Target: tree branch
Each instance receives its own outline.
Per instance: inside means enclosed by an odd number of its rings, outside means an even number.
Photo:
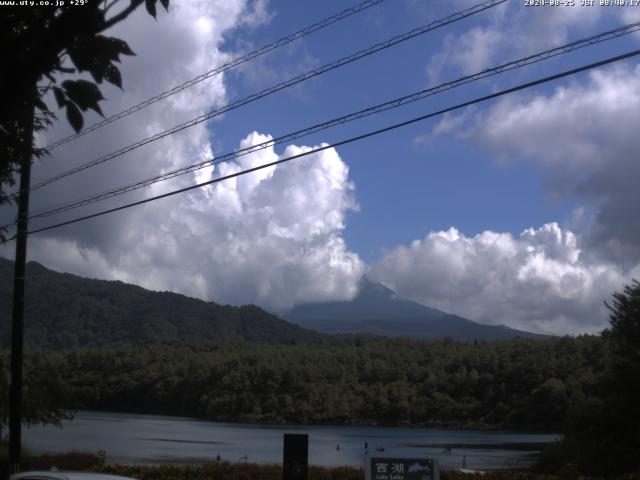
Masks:
[[[118,3],[119,3],[120,0],[113,0],[109,3],[108,4],[107,0],[104,0],[104,4],[105,6],[103,10],[103,12],[106,16],[106,14],[112,7]]]
[[[142,4],[143,0],[132,0],[131,4],[126,8],[116,15],[108,20],[105,20],[105,23],[102,28],[95,33],[99,33],[107,29],[125,19],[134,11],[136,10],[138,6]],[[115,4],[119,0],[114,0]]]

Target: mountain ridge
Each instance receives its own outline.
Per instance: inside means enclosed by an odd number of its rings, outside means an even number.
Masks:
[[[271,343],[317,343],[331,340],[330,336],[289,323],[254,305],[234,306],[217,304],[171,292],[156,292],[116,280],[89,279],[68,273],[55,272],[36,262],[28,262],[27,267],[25,318],[25,341],[28,346],[55,350],[78,347],[95,347],[160,343],[200,343],[230,338]],[[10,338],[13,262],[0,257],[0,346],[8,346]]]
[[[504,340],[517,337],[530,338],[550,338],[547,336],[515,329],[502,325],[486,325],[424,305],[401,296],[389,288],[363,275],[358,294],[350,301],[311,303],[297,306],[281,316],[287,320],[304,327],[331,334],[342,333],[358,334],[362,333],[425,340],[434,340],[449,337],[459,341],[473,341]]]
[[[282,318],[253,305],[234,306],[217,304],[171,292],[157,292],[116,280],[91,279],[68,273],[56,272],[36,262],[28,262],[27,268],[25,323],[26,346],[56,350],[79,347],[98,347],[161,343],[202,343],[231,338],[270,343],[318,343],[350,341],[358,338],[365,340],[373,335],[428,340],[451,338],[458,341],[491,341],[518,337],[543,338],[547,337],[499,326],[483,325],[404,298],[385,286],[363,277],[357,297],[350,302],[331,302],[298,306]],[[0,347],[6,348],[10,342],[12,276],[14,262],[0,257]]]

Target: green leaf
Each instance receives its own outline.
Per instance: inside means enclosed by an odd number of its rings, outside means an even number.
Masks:
[[[122,89],[122,82],[121,75],[118,68],[111,63],[105,70],[104,74],[104,78],[110,83],[115,85]]]
[[[114,49],[120,54],[124,55],[135,56],[136,54],[132,51],[127,42],[117,38],[113,37],[103,37],[110,45]],[[113,59],[119,61],[119,58]]]
[[[68,48],[68,52],[71,59],[79,71],[89,71],[96,82],[101,83],[107,74],[107,69],[115,62],[120,62],[120,55],[135,55],[127,43],[121,39],[100,35],[96,35],[95,37],[76,43]]]
[[[167,12],[168,10],[169,4],[169,0],[160,0],[160,1],[162,5],[165,9]]]
[[[82,128],[83,124],[83,118],[81,113],[77,106],[72,102],[66,102],[67,114],[67,118],[69,122],[74,129],[77,134]]]
[[[36,108],[37,108],[42,112],[45,114],[50,113],[50,111],[47,105],[40,99],[36,99],[35,104]]]
[[[63,108],[65,106],[66,102],[65,94],[64,94],[63,90],[58,87],[53,87],[54,96],[59,107],[59,108]]]
[[[89,107],[101,115],[103,115],[98,103],[100,101],[104,99],[98,87],[92,82],[84,80],[68,80],[61,83],[64,89],[67,97],[77,105],[82,111],[86,111]]]
[[[93,39],[86,42],[76,44],[71,46],[67,49],[70,59],[80,72],[89,70],[94,63],[94,58],[92,45]]]
[[[156,18],[156,0],[145,0],[145,5],[147,10],[149,14],[155,18]]]

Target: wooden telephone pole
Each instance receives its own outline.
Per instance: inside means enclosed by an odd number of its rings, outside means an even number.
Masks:
[[[20,169],[20,187],[18,201],[18,206],[14,277],[12,329],[11,344],[11,376],[9,410],[9,467],[10,473],[20,472],[21,455],[23,373],[24,316],[25,279],[30,183],[35,105],[34,99],[30,98],[24,109],[22,120],[23,132],[22,154]]]

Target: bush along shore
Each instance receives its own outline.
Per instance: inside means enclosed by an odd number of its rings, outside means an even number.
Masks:
[[[25,358],[25,389],[39,392],[38,399],[48,399],[44,414],[63,409],[96,410],[195,417],[213,421],[278,424],[407,426],[510,429],[559,431],[572,407],[588,396],[593,384],[604,369],[606,345],[598,336],[547,340],[516,340],[488,343],[462,344],[451,341],[427,342],[393,339],[383,339],[356,345],[273,345],[242,342],[222,342],[203,345],[158,345],[68,350],[63,352],[33,352]],[[43,401],[25,405],[25,416],[37,424]],[[8,352],[0,352],[0,375],[9,368]]]
[[[97,454],[78,452],[72,452],[64,454],[55,454],[35,455],[25,451],[21,470],[49,470],[52,466],[61,471],[68,470],[93,472],[119,475],[142,480],[282,480],[282,466],[277,464],[231,463],[227,462],[211,463],[200,465],[101,465]],[[579,475],[568,468],[553,474],[530,471],[509,471],[465,472],[453,470],[441,470],[441,480],[470,480],[474,479],[493,480],[596,480],[600,477],[587,477]],[[343,467],[331,467],[309,466],[309,480],[364,480],[364,472],[361,468]],[[8,479],[6,452],[0,450],[0,480]],[[640,473],[615,477],[619,480],[640,480]]]

